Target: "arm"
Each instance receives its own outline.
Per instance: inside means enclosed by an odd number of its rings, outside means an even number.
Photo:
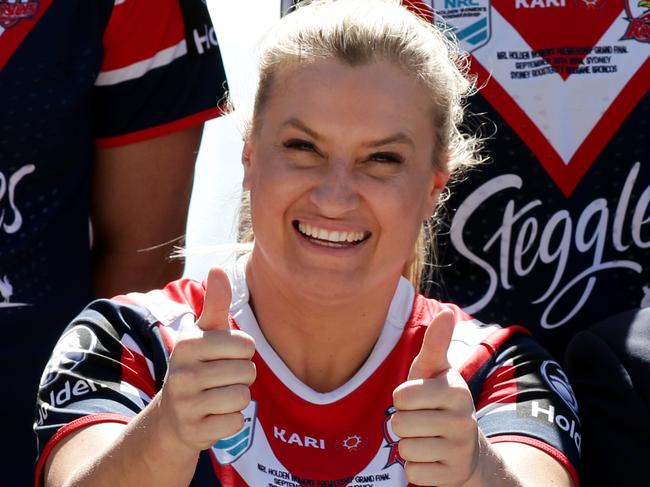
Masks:
[[[161,430],[155,414],[159,400],[157,395],[147,408],[127,425],[115,423],[101,423],[81,429],[64,440],[51,452],[44,470],[44,486],[51,487],[92,486],[96,487],[124,485],[155,485],[160,487],[188,485],[193,475],[199,452],[181,448]]]
[[[488,455],[493,459],[485,463],[492,466],[492,470],[484,469],[481,474],[485,478],[492,476],[496,481],[501,473],[505,479],[511,474],[519,482],[504,484],[508,485],[537,486],[543,485],[548,487],[573,486],[573,482],[567,470],[553,458],[537,448],[519,443],[504,442],[491,445],[492,453]],[[493,468],[500,465],[501,460],[505,465],[505,469],[501,471]]]
[[[405,463],[406,476],[410,483],[417,485],[436,485],[440,487],[570,487],[574,485],[569,473],[558,459],[546,452],[553,451],[561,456],[561,452],[544,441],[533,436],[531,446],[520,443],[521,434],[515,424],[521,422],[517,412],[527,416],[526,408],[515,410],[518,404],[506,401],[526,393],[526,389],[513,389],[514,378],[513,367],[520,367],[522,363],[510,356],[511,364],[501,368],[492,368],[498,375],[492,384],[493,408],[487,415],[494,429],[494,420],[501,436],[493,433],[495,444],[491,444],[485,435],[476,411],[472,394],[460,372],[451,368],[447,355],[455,323],[453,313],[448,310],[444,310],[433,318],[425,332],[420,352],[412,362],[407,381],[398,386],[393,393],[395,412],[391,418],[393,431],[400,437],[399,452]],[[543,395],[537,394],[539,401],[532,416],[537,417],[542,408],[555,412],[555,406],[542,402]],[[533,429],[539,432],[550,427],[541,423]],[[541,362],[528,361],[537,372]],[[546,434],[554,435],[552,427]],[[539,390],[543,391],[544,386],[540,384]]]
[[[194,169],[194,164],[202,130],[201,125],[149,140],[114,148],[98,148],[92,193],[92,203],[93,251],[96,293],[100,296],[112,296],[129,291],[144,290],[160,287],[181,275],[183,264],[179,261],[169,262],[168,257],[184,235]]]
[[[223,271],[213,270],[209,275],[203,311],[196,324],[190,315],[184,315],[190,320],[182,325],[169,364],[163,387],[153,398],[127,425],[108,422],[93,424],[77,431],[58,443],[46,459],[44,474],[45,485],[49,487],[86,487],[142,486],[175,487],[189,484],[194,474],[200,452],[211,447],[216,441],[234,434],[243,427],[242,411],[250,401],[249,386],[255,378],[255,367],[251,360],[255,350],[254,340],[243,332],[230,329],[227,316],[231,297],[228,279]],[[108,361],[103,361],[104,368],[110,365]],[[78,419],[93,419],[87,416]]]

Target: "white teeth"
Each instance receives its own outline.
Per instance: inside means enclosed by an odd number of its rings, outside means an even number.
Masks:
[[[364,236],[364,232],[331,231],[322,228],[318,228],[306,223],[299,223],[298,226],[300,232],[306,235],[320,240],[332,242],[349,242],[351,243],[363,240]]]

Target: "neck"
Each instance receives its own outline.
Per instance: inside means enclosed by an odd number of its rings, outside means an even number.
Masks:
[[[399,277],[393,283],[377,289],[365,290],[344,298],[328,299],[324,296],[315,296],[296,283],[282,282],[253,263],[251,258],[246,269],[247,281],[250,292],[250,303],[262,332],[271,346],[296,377],[308,386],[319,392],[328,392],[341,386],[355,374],[367,359],[381,333]]]

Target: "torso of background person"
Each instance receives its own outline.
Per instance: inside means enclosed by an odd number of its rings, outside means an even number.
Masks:
[[[439,236],[440,260],[426,294],[452,300],[483,321],[524,325],[558,358],[574,333],[622,310],[650,305],[650,101],[647,93],[650,80],[650,11],[633,0],[492,0],[435,0],[428,2],[449,25],[471,56],[471,70],[484,87],[469,103],[469,111],[485,115],[467,119],[471,128],[484,121],[483,132],[492,136],[485,145],[490,161],[453,188],[444,224]]]
[[[199,0],[186,1],[168,0],[161,2],[125,0],[0,1],[0,209],[0,325],[29,343],[37,326],[40,334],[49,330],[51,338],[57,337],[65,325],[92,297],[89,201],[95,146],[120,146],[185,128],[217,115],[225,80],[217,43],[204,3]]]

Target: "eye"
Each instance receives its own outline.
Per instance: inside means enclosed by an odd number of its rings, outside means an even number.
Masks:
[[[402,156],[396,153],[390,152],[381,152],[377,153],[374,153],[370,155],[369,159],[373,161],[384,163],[395,164],[399,164],[403,162]]]
[[[282,143],[285,148],[298,150],[300,151],[317,152],[315,145],[311,142],[299,139],[291,139]]]

